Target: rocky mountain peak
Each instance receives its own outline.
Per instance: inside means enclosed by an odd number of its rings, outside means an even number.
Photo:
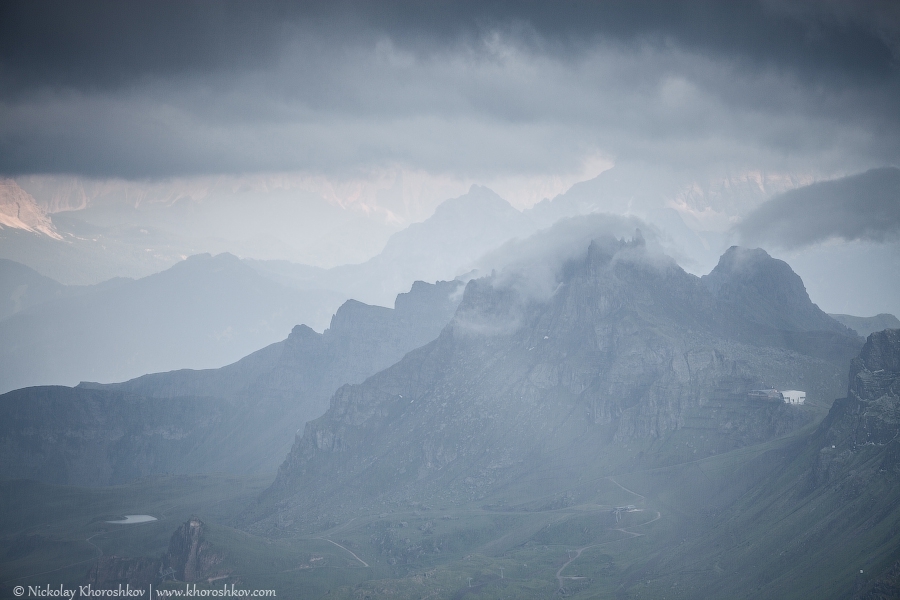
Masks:
[[[783,261],[773,258],[764,250],[760,248],[750,249],[732,245],[721,257],[717,265],[704,281],[710,291],[718,296],[736,292],[745,293],[752,291],[763,296],[772,294],[782,303],[804,304],[811,302],[800,277]]]
[[[723,254],[715,268],[701,280],[720,305],[729,309],[733,316],[767,326],[788,331],[832,331],[849,335],[849,330],[823,312],[811,301],[801,278],[783,261],[772,257],[760,248],[750,249],[733,246]]]
[[[835,397],[844,384],[833,364],[776,345],[761,347],[724,336],[717,325],[726,318],[698,278],[680,269],[671,259],[655,255],[638,236],[630,241],[600,236],[574,258],[549,257],[469,282],[453,320],[436,340],[406,355],[400,362],[360,383],[339,388],[324,416],[306,424],[272,486],[247,518],[267,527],[313,530],[363,507],[387,506],[408,501],[460,502],[480,501],[508,485],[541,486],[532,473],[553,472],[563,481],[631,464],[644,451],[665,446],[652,460],[664,463],[688,459],[780,435],[805,423],[804,414],[781,403],[763,406],[749,404],[745,394],[763,381],[786,387],[803,378],[811,397]]]
[[[854,359],[851,364],[848,394],[851,414],[856,417],[856,443],[861,444],[868,443],[885,444],[897,438],[900,433],[900,329],[892,329],[874,333],[870,335],[858,358]]]
[[[835,401],[823,426],[827,446],[834,446],[836,450],[849,450],[865,446],[883,446],[895,442],[900,435],[900,328],[871,334],[858,357],[851,362],[847,398]]]
[[[223,560],[222,555],[214,550],[206,538],[206,526],[198,517],[191,517],[174,532],[170,540],[168,551],[163,561],[164,566],[174,568],[176,579],[180,581],[193,582],[219,575],[217,567]]]

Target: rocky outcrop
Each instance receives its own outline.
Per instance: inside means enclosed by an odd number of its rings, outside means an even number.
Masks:
[[[161,556],[122,557],[116,556],[102,556],[92,565],[83,582],[99,589],[116,589],[120,586],[129,586],[133,589],[146,589],[151,585],[160,583],[164,579],[190,583],[220,579],[230,574],[229,569],[222,566],[224,555],[222,551],[213,547],[207,538],[207,525],[197,517],[193,517],[181,524],[171,536],[167,552]]]
[[[835,408],[835,415],[830,428],[834,441],[856,445],[885,445],[897,439],[900,434],[900,328],[871,334],[859,356],[851,362],[848,397]]]
[[[314,529],[358,510],[414,500],[432,503],[463,502],[488,498],[508,485],[541,487],[551,480],[562,487],[580,479],[631,467],[637,461],[648,466],[690,460],[781,435],[809,420],[790,406],[748,404],[745,391],[762,384],[805,388],[810,397],[824,401],[841,393],[843,366],[780,343],[783,338],[759,336],[751,342],[723,331],[721,324],[735,313],[700,281],[667,258],[650,254],[639,237],[632,241],[596,240],[581,259],[568,263],[562,270],[555,293],[549,298],[529,293],[528,270],[470,282],[454,318],[438,339],[360,385],[340,388],[324,416],[308,424],[279,471],[275,484],[245,516],[264,530]],[[809,302],[802,285],[772,291],[795,308]],[[824,324],[849,347],[858,340],[825,317]],[[776,323],[801,330],[805,322],[789,315]],[[756,321],[746,318],[742,325],[751,331]]]
[[[163,560],[163,566],[174,569],[174,576],[177,581],[194,582],[222,576],[228,573],[219,567],[224,559],[221,553],[215,551],[212,546],[206,538],[206,526],[199,518],[193,517],[178,527],[172,536],[167,553]]]
[[[851,363],[847,397],[835,401],[819,432],[815,442],[820,449],[811,476],[811,488],[843,480],[849,470],[855,469],[855,477],[864,479],[872,475],[873,468],[876,472],[900,474],[900,328],[872,333],[859,355]],[[867,458],[877,458],[862,467]]]

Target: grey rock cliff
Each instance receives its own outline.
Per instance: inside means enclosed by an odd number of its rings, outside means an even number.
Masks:
[[[219,566],[224,559],[220,551],[216,551],[206,538],[206,526],[199,518],[193,517],[178,527],[171,537],[167,553],[163,559],[163,566],[174,569],[174,576],[178,581],[195,582],[225,574]]]
[[[822,357],[802,353],[784,343],[781,336],[754,335],[754,319],[745,318],[738,332],[722,328],[740,304],[720,301],[705,284],[665,257],[649,255],[640,239],[627,243],[605,238],[594,242],[582,259],[570,262],[561,273],[557,290],[550,298],[531,297],[516,276],[470,281],[455,316],[438,339],[360,385],[342,387],[333,398],[327,414],[308,424],[281,468],[275,484],[245,517],[264,529],[313,529],[362,509],[404,501],[461,502],[490,497],[514,482],[519,488],[569,484],[581,477],[607,473],[640,462],[659,465],[697,458],[782,434],[808,421],[810,414],[781,405],[750,405],[745,392],[758,384],[801,386],[821,402],[840,393],[843,367]],[[818,315],[807,298],[801,286],[773,290],[775,307],[780,292],[793,310],[775,323],[799,332],[811,326],[807,315]],[[844,353],[858,351],[858,339],[824,317],[821,322],[841,341]],[[761,270],[772,264],[766,254]]]
[[[813,485],[821,485],[840,479],[850,467],[862,461],[864,457],[878,455],[878,471],[900,474],[900,328],[871,333],[858,357],[851,362],[847,398],[836,400],[822,426],[816,445],[821,448],[812,475]],[[870,465],[858,471],[859,476],[874,467]]]

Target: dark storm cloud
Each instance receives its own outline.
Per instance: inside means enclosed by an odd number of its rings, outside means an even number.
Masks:
[[[0,173],[65,172],[136,177],[196,173],[369,167],[392,161],[430,170],[461,172],[554,172],[594,151],[653,161],[760,161],[802,157],[890,162],[900,154],[900,86],[898,82],[898,12],[895,4],[796,2],[306,2],[6,2],[0,7]]]
[[[897,238],[900,233],[900,168],[883,168],[836,180],[818,183],[783,194],[767,202],[751,213],[735,229],[746,243],[763,243],[792,249],[836,238],[848,241],[860,240],[881,242]]]
[[[451,45],[497,28],[516,32],[546,51],[573,52],[601,36],[628,42],[675,43],[684,49],[795,69],[806,74],[841,74],[853,78],[890,77],[896,69],[900,12],[892,2],[857,2],[853,12],[841,4],[804,2],[772,3],[738,0],[725,3],[712,1],[548,2],[211,2],[162,0],[151,2],[94,1],[90,2],[33,1],[5,2],[0,9],[0,56],[6,75],[15,77],[3,92],[47,83],[75,87],[120,85],[149,74],[159,76],[258,66],[275,59],[284,43],[304,29],[328,30],[335,46],[354,42],[354,38],[387,33],[396,41],[412,46],[427,47]]]

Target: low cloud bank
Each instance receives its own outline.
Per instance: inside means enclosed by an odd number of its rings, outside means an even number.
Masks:
[[[648,249],[647,255],[665,260],[659,241],[659,232],[651,225],[636,217],[597,213],[588,215],[564,219],[524,240],[512,240],[484,257],[479,262],[476,270],[469,274],[470,277],[481,276],[496,272],[495,287],[512,287],[524,297],[539,300],[547,300],[558,287],[562,270],[566,263],[584,255],[593,240],[605,238],[631,239],[638,235],[644,238]]]
[[[863,173],[835,180],[818,183],[784,193],[763,204],[739,223],[734,229],[744,245],[766,244],[788,249],[794,249],[837,238],[847,241],[865,241],[884,242],[900,239],[900,169],[890,167],[870,170]]]

